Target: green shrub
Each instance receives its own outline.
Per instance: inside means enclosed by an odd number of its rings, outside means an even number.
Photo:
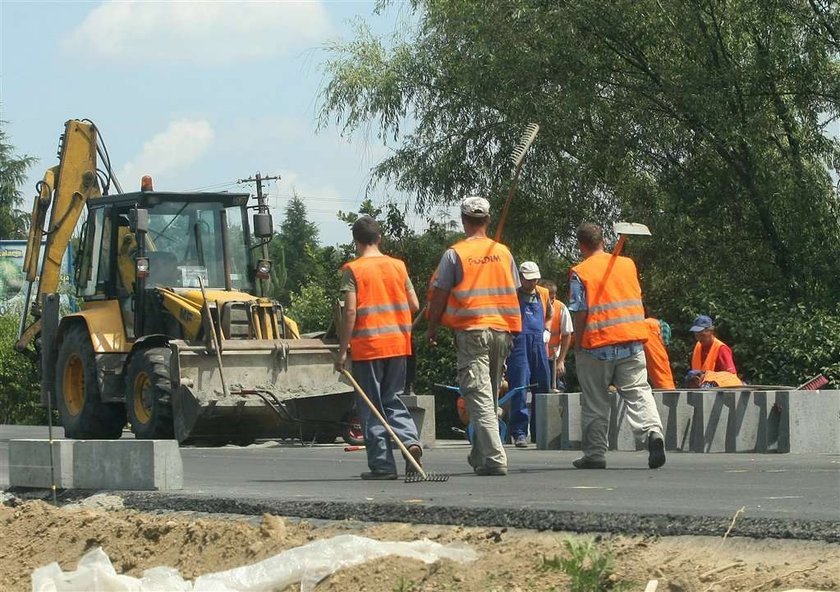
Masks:
[[[625,586],[621,583],[612,582],[611,578],[614,562],[611,554],[600,550],[593,539],[584,539],[580,540],[566,539],[563,544],[569,556],[565,557],[557,555],[550,558],[543,556],[540,569],[544,571],[555,570],[564,572],[570,579],[570,592],[600,592],[610,590],[621,590]]]
[[[40,406],[40,389],[37,369],[30,359],[15,351],[13,347],[17,337],[18,321],[13,315],[1,315],[0,320],[0,424],[46,424],[46,409]]]

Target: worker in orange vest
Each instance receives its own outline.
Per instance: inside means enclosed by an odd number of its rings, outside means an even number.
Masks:
[[[382,254],[378,247],[381,239],[379,224],[369,216],[362,216],[352,225],[352,234],[359,257],[343,266],[340,290],[344,296],[345,305],[336,370],[343,370],[349,352],[352,362],[351,373],[375,406],[380,409],[394,431],[418,463],[422,454],[417,428],[407,408],[397,395],[403,391],[406,380],[406,357],[411,354],[412,312],[418,310],[419,303],[403,261]],[[397,478],[397,469],[392,450],[392,443],[385,428],[363,402],[359,400],[357,407],[364,435],[369,471],[361,474],[363,480],[389,480]],[[413,465],[406,462],[406,473],[414,471]]]
[[[689,388],[727,388],[741,386],[745,385],[742,380],[735,374],[725,371],[690,370],[686,377],[686,386]]]
[[[654,318],[646,318],[645,322],[649,330],[648,339],[644,344],[644,349],[648,379],[653,388],[672,390],[676,388],[671,369],[670,362],[665,343],[663,339],[660,321]]]
[[[445,252],[437,268],[429,308],[428,338],[432,346],[436,344],[438,326],[442,324],[454,330],[459,383],[473,428],[474,436],[468,460],[478,476],[501,476],[507,474],[507,459],[501,440],[497,416],[497,394],[502,377],[504,361],[511,349],[512,334],[521,332],[521,317],[516,293],[519,286],[519,275],[514,260],[507,247],[490,239],[487,234],[490,217],[490,203],[482,197],[470,196],[461,202],[461,220],[467,238],[457,243]]]
[[[577,239],[584,261],[572,268],[570,275],[570,292],[569,309],[573,315],[576,368],[582,391],[581,402],[582,446],[583,456],[572,463],[578,469],[606,469],[605,455],[608,448],[608,431],[612,402],[609,387],[614,384],[619,394],[626,404],[628,423],[636,436],[646,440],[649,453],[648,464],[653,470],[665,464],[665,456],[662,424],[648,381],[643,343],[649,338],[649,330],[645,322],[641,291],[635,264],[630,258],[605,253],[602,228],[594,224],[584,223],[577,228]]]
[[[705,315],[700,315],[695,318],[690,330],[695,336],[696,341],[691,360],[691,370],[724,371],[738,375],[732,351],[729,346],[716,337],[714,324],[711,318]]]
[[[539,284],[548,290],[549,298],[549,303],[552,309],[549,340],[547,346],[547,351],[550,364],[552,368],[551,373],[551,387],[557,390],[565,391],[566,387],[564,378],[566,373],[565,360],[571,345],[574,330],[571,317],[565,304],[557,298],[557,284],[551,280],[542,280]]]

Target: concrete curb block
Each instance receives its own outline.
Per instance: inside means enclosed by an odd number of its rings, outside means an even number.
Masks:
[[[178,442],[172,440],[53,440],[52,451],[55,467],[55,487],[63,489],[129,490],[157,490],[162,491],[177,490],[183,488],[183,466]],[[50,441],[37,439],[19,440],[9,440],[8,454],[10,486],[51,488]]]
[[[840,391],[739,391],[704,390],[700,391],[655,391],[654,397],[662,420],[666,450],[706,453],[714,452],[785,453],[840,453]],[[580,393],[549,393],[536,395],[537,429],[537,448],[542,449],[580,449]],[[609,433],[610,450],[634,451],[644,448],[644,443],[636,440],[625,420],[626,410],[617,394],[612,403]]]

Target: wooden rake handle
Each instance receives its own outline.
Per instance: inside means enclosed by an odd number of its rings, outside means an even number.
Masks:
[[[378,409],[371,401],[365,392],[347,369],[342,369],[341,372],[350,382],[354,388],[372,412],[383,425],[393,440],[398,446],[406,458],[413,466],[423,479],[427,478],[426,474],[414,457],[408,450],[396,434]]]

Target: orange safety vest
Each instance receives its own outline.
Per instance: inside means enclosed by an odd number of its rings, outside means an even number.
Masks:
[[[744,384],[737,375],[727,371],[705,371],[705,374],[703,378],[703,383],[715,383],[718,387],[723,388],[737,386],[741,386]]]
[[[538,285],[534,287],[540,299],[543,308],[544,316],[544,321],[549,319],[549,298],[550,300],[548,289]]]
[[[513,259],[507,247],[488,238],[478,238],[460,241],[451,247],[459,257],[463,270],[463,280],[451,289],[441,320],[442,325],[458,330],[479,329],[487,328],[510,332],[520,332],[522,326],[520,309],[512,269]]]
[[[560,347],[562,337],[560,332],[561,322],[561,318],[565,305],[559,300],[555,298],[554,302],[552,304],[553,314],[551,319],[550,330],[551,334],[550,339],[547,345],[549,360],[553,360],[559,347]]]
[[[571,269],[578,275],[586,290],[588,311],[582,342],[584,348],[589,349],[635,341],[644,342],[648,340],[648,329],[645,322],[641,291],[635,264],[630,258],[598,252]]]
[[[697,370],[714,371],[716,364],[720,347],[725,344],[717,338],[714,339],[704,360],[702,357],[702,346],[700,342],[696,343],[693,350],[691,365],[691,370]]]
[[[411,335],[412,321],[410,308],[406,292],[407,272],[405,264],[401,261],[387,256],[361,257],[344,265],[351,270],[355,279],[357,290],[356,320],[350,339],[350,353],[352,361],[360,361],[411,355]]]
[[[648,376],[648,380],[654,388],[674,390],[676,388],[671,369],[668,354],[664,343],[661,337],[661,329],[659,321],[653,318],[648,318],[644,319],[649,331],[649,337],[644,345],[644,349]]]

